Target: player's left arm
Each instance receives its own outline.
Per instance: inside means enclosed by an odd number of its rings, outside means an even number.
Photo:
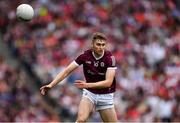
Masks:
[[[75,82],[75,86],[79,88],[99,88],[99,89],[103,88],[107,88],[111,86],[113,82],[115,75],[115,73],[116,67],[111,67],[113,68],[108,68],[106,72],[106,76],[105,80],[96,82],[94,83],[95,82],[90,83],[92,82],[88,83],[85,83],[87,82],[80,80],[76,80]]]

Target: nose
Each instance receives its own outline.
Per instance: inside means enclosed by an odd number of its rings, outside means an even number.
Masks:
[[[99,48],[102,49],[105,47],[102,45],[101,44]]]
[[[103,49],[101,45],[99,48],[99,50],[102,50]]]

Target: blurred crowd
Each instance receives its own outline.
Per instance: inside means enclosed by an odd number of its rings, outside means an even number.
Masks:
[[[56,121],[60,121],[60,120],[57,114],[53,113],[52,109],[49,109],[43,101],[43,100],[34,90],[30,85],[30,83],[26,74],[22,69],[12,67],[6,63],[4,57],[0,56],[0,122],[24,122],[22,121],[31,122],[41,122]]]
[[[109,40],[108,49],[112,51],[116,58],[118,67],[117,74],[117,90],[115,94],[115,105],[119,121],[153,122],[180,122],[180,7],[180,2],[176,0],[100,0],[32,0],[28,2],[24,0],[17,0],[15,1],[7,0],[5,1],[0,1],[0,25],[3,40],[13,52],[17,56],[31,66],[32,71],[38,76],[43,84],[50,82],[66,65],[72,61],[84,50],[90,47],[90,39],[93,32],[97,31],[104,32],[107,36]],[[81,97],[81,91],[73,86],[74,79],[84,79],[81,68],[74,72],[59,86],[50,91],[49,96],[56,100],[64,114],[62,117],[68,121],[73,121],[76,115],[79,101]],[[31,90],[24,84],[20,85],[26,80],[15,77],[21,76],[22,72],[13,72],[12,76],[13,80],[11,82],[17,81],[21,84],[14,85],[2,77],[1,81],[2,87],[6,85],[8,89],[7,99],[2,98],[5,100],[4,108],[0,108],[0,122],[4,115],[8,118],[16,120],[19,119],[11,114],[4,114],[3,112],[8,110],[17,112],[9,101],[5,101],[19,93],[23,99],[30,98],[34,100],[38,105],[34,108],[22,108],[19,113],[30,112],[34,109],[37,114],[34,114],[37,118],[43,114],[42,108],[38,104],[38,100],[31,94]],[[35,17],[29,22],[24,22],[18,21],[15,14],[15,8],[22,2],[31,4],[35,11]],[[95,113],[89,121],[100,121],[98,114]],[[17,102],[20,107],[24,107],[24,102]],[[0,96],[6,93],[0,89]],[[12,88],[15,88],[16,92],[12,92]],[[21,92],[21,87],[25,88]],[[32,103],[28,101],[27,104]]]

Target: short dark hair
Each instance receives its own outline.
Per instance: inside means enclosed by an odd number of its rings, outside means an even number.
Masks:
[[[105,34],[100,32],[95,32],[92,37],[92,41],[95,41],[97,39],[103,40],[107,40],[107,38]]]

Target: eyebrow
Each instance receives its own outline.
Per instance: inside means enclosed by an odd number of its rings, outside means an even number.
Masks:
[[[97,39],[94,41],[99,42],[106,42],[106,40],[101,39]]]
[[[102,42],[104,43],[97,42],[97,44],[101,45],[105,45],[107,43]]]

